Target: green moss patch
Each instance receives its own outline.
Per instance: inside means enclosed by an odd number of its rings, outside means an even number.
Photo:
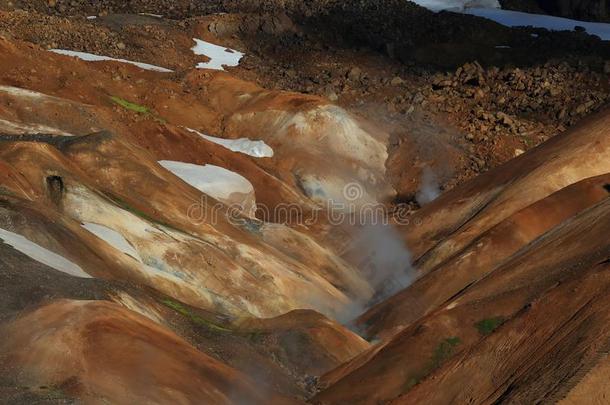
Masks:
[[[126,109],[142,114],[149,114],[152,112],[151,111],[148,107],[137,104],[124,99],[117,96],[111,96],[110,99],[116,104]]]
[[[252,342],[256,344],[258,344],[263,343],[267,335],[268,334],[262,331],[253,331],[246,334],[247,338]]]
[[[403,387],[403,392],[406,392],[416,385],[427,376],[442,365],[446,360],[450,358],[453,353],[454,349],[461,341],[459,337],[450,337],[441,341],[436,347],[428,364],[421,373],[419,373],[409,379]]]
[[[476,323],[475,322],[475,326],[481,335],[489,335],[505,322],[505,318],[501,316],[497,316],[499,317],[487,318],[482,320]]]
[[[152,117],[155,120],[161,123],[166,123],[167,121],[163,118],[159,116],[156,112],[147,107],[127,100],[117,96],[110,96],[111,101],[116,104],[130,111],[136,112],[136,113]]]
[[[457,337],[451,337],[445,339],[441,342],[437,346],[431,360],[431,367],[430,372],[441,366],[443,362],[450,357],[453,351],[454,347],[458,345],[462,341]]]
[[[67,396],[60,387],[54,386],[40,386],[37,393],[47,400],[57,401],[62,400],[67,398]]]
[[[180,303],[176,301],[169,299],[165,299],[160,302],[166,306],[178,313],[186,318],[194,324],[208,329],[214,332],[227,333],[231,333],[232,330],[219,325],[200,316],[195,314],[186,307]]]

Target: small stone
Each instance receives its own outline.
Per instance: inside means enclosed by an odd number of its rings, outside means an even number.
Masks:
[[[419,93],[416,93],[412,100],[414,104],[422,104],[425,99],[424,95],[422,93],[418,92]]]
[[[353,67],[349,72],[348,71],[347,78],[353,81],[356,81],[360,79],[362,75],[362,73],[361,69],[357,67]]]
[[[502,112],[498,112],[496,115],[497,120],[503,125],[507,127],[511,127],[515,125],[515,124],[512,118],[511,118],[506,114]]]
[[[336,102],[339,98],[337,94],[333,91],[329,91],[326,95],[329,101],[334,102]]]
[[[391,85],[397,87],[395,86],[400,86],[404,81],[399,77],[397,76],[393,78],[390,83]]]
[[[470,157],[473,162],[474,162],[478,169],[483,169],[485,166],[485,161],[482,159],[474,155]]]
[[[587,110],[587,106],[588,107],[586,103],[582,103],[584,104],[580,104],[576,109],[573,115],[580,115],[584,114]]]

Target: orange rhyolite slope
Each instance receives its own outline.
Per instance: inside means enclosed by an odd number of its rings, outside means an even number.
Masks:
[[[610,244],[610,112],[603,112],[508,163],[446,193],[411,217],[413,226],[399,228],[413,254],[417,278],[412,285],[363,313],[354,324],[371,343],[336,323],[379,293],[361,269],[341,258],[354,236],[331,224],[324,211],[329,200],[361,207],[370,203],[385,203],[394,196],[386,175],[388,135],[321,97],[266,90],[223,72],[187,70],[165,75],[114,62],[89,63],[51,53],[31,44],[0,38],[0,237],[2,296],[0,300],[0,384],[8,380],[29,392],[46,385],[86,403],[293,403],[309,398],[312,403],[529,403],[552,399],[575,403],[607,378],[608,303]],[[244,138],[264,143],[274,154],[261,158],[231,150],[193,130],[228,141]],[[241,199],[265,205],[267,212],[242,209],[230,218],[226,202]],[[282,217],[276,209],[287,205],[298,208]],[[347,185],[359,190],[354,200],[345,194]],[[320,220],[312,225],[302,220],[315,214]],[[190,54],[188,45],[175,51]],[[191,176],[174,168],[189,168]]]
[[[607,273],[610,256],[610,166],[610,113],[605,112],[530,152],[446,194],[417,214],[424,221],[420,228],[413,227],[407,237],[414,245],[420,277],[409,287],[364,313],[356,322],[366,335],[383,339],[367,351],[322,377],[325,389],[311,401],[324,404],[349,402],[448,403],[536,402],[542,398],[562,399],[584,381],[594,385],[600,374],[584,378],[591,370],[603,374],[607,316],[600,301],[609,285]],[[588,330],[592,333],[586,340],[578,338]]]

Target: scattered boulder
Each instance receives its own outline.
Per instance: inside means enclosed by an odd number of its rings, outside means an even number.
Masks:
[[[361,69],[357,67],[352,67],[348,72],[346,76],[348,79],[354,82],[355,82],[361,79],[362,75],[362,71]]]
[[[404,82],[401,77],[397,76],[393,78],[390,83],[393,86],[399,86],[403,84]]]

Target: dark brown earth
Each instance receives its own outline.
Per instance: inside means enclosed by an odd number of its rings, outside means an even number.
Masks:
[[[587,21],[607,21],[610,17],[610,9],[606,0],[499,0],[502,7],[508,9],[543,14],[550,14],[563,17]]]

